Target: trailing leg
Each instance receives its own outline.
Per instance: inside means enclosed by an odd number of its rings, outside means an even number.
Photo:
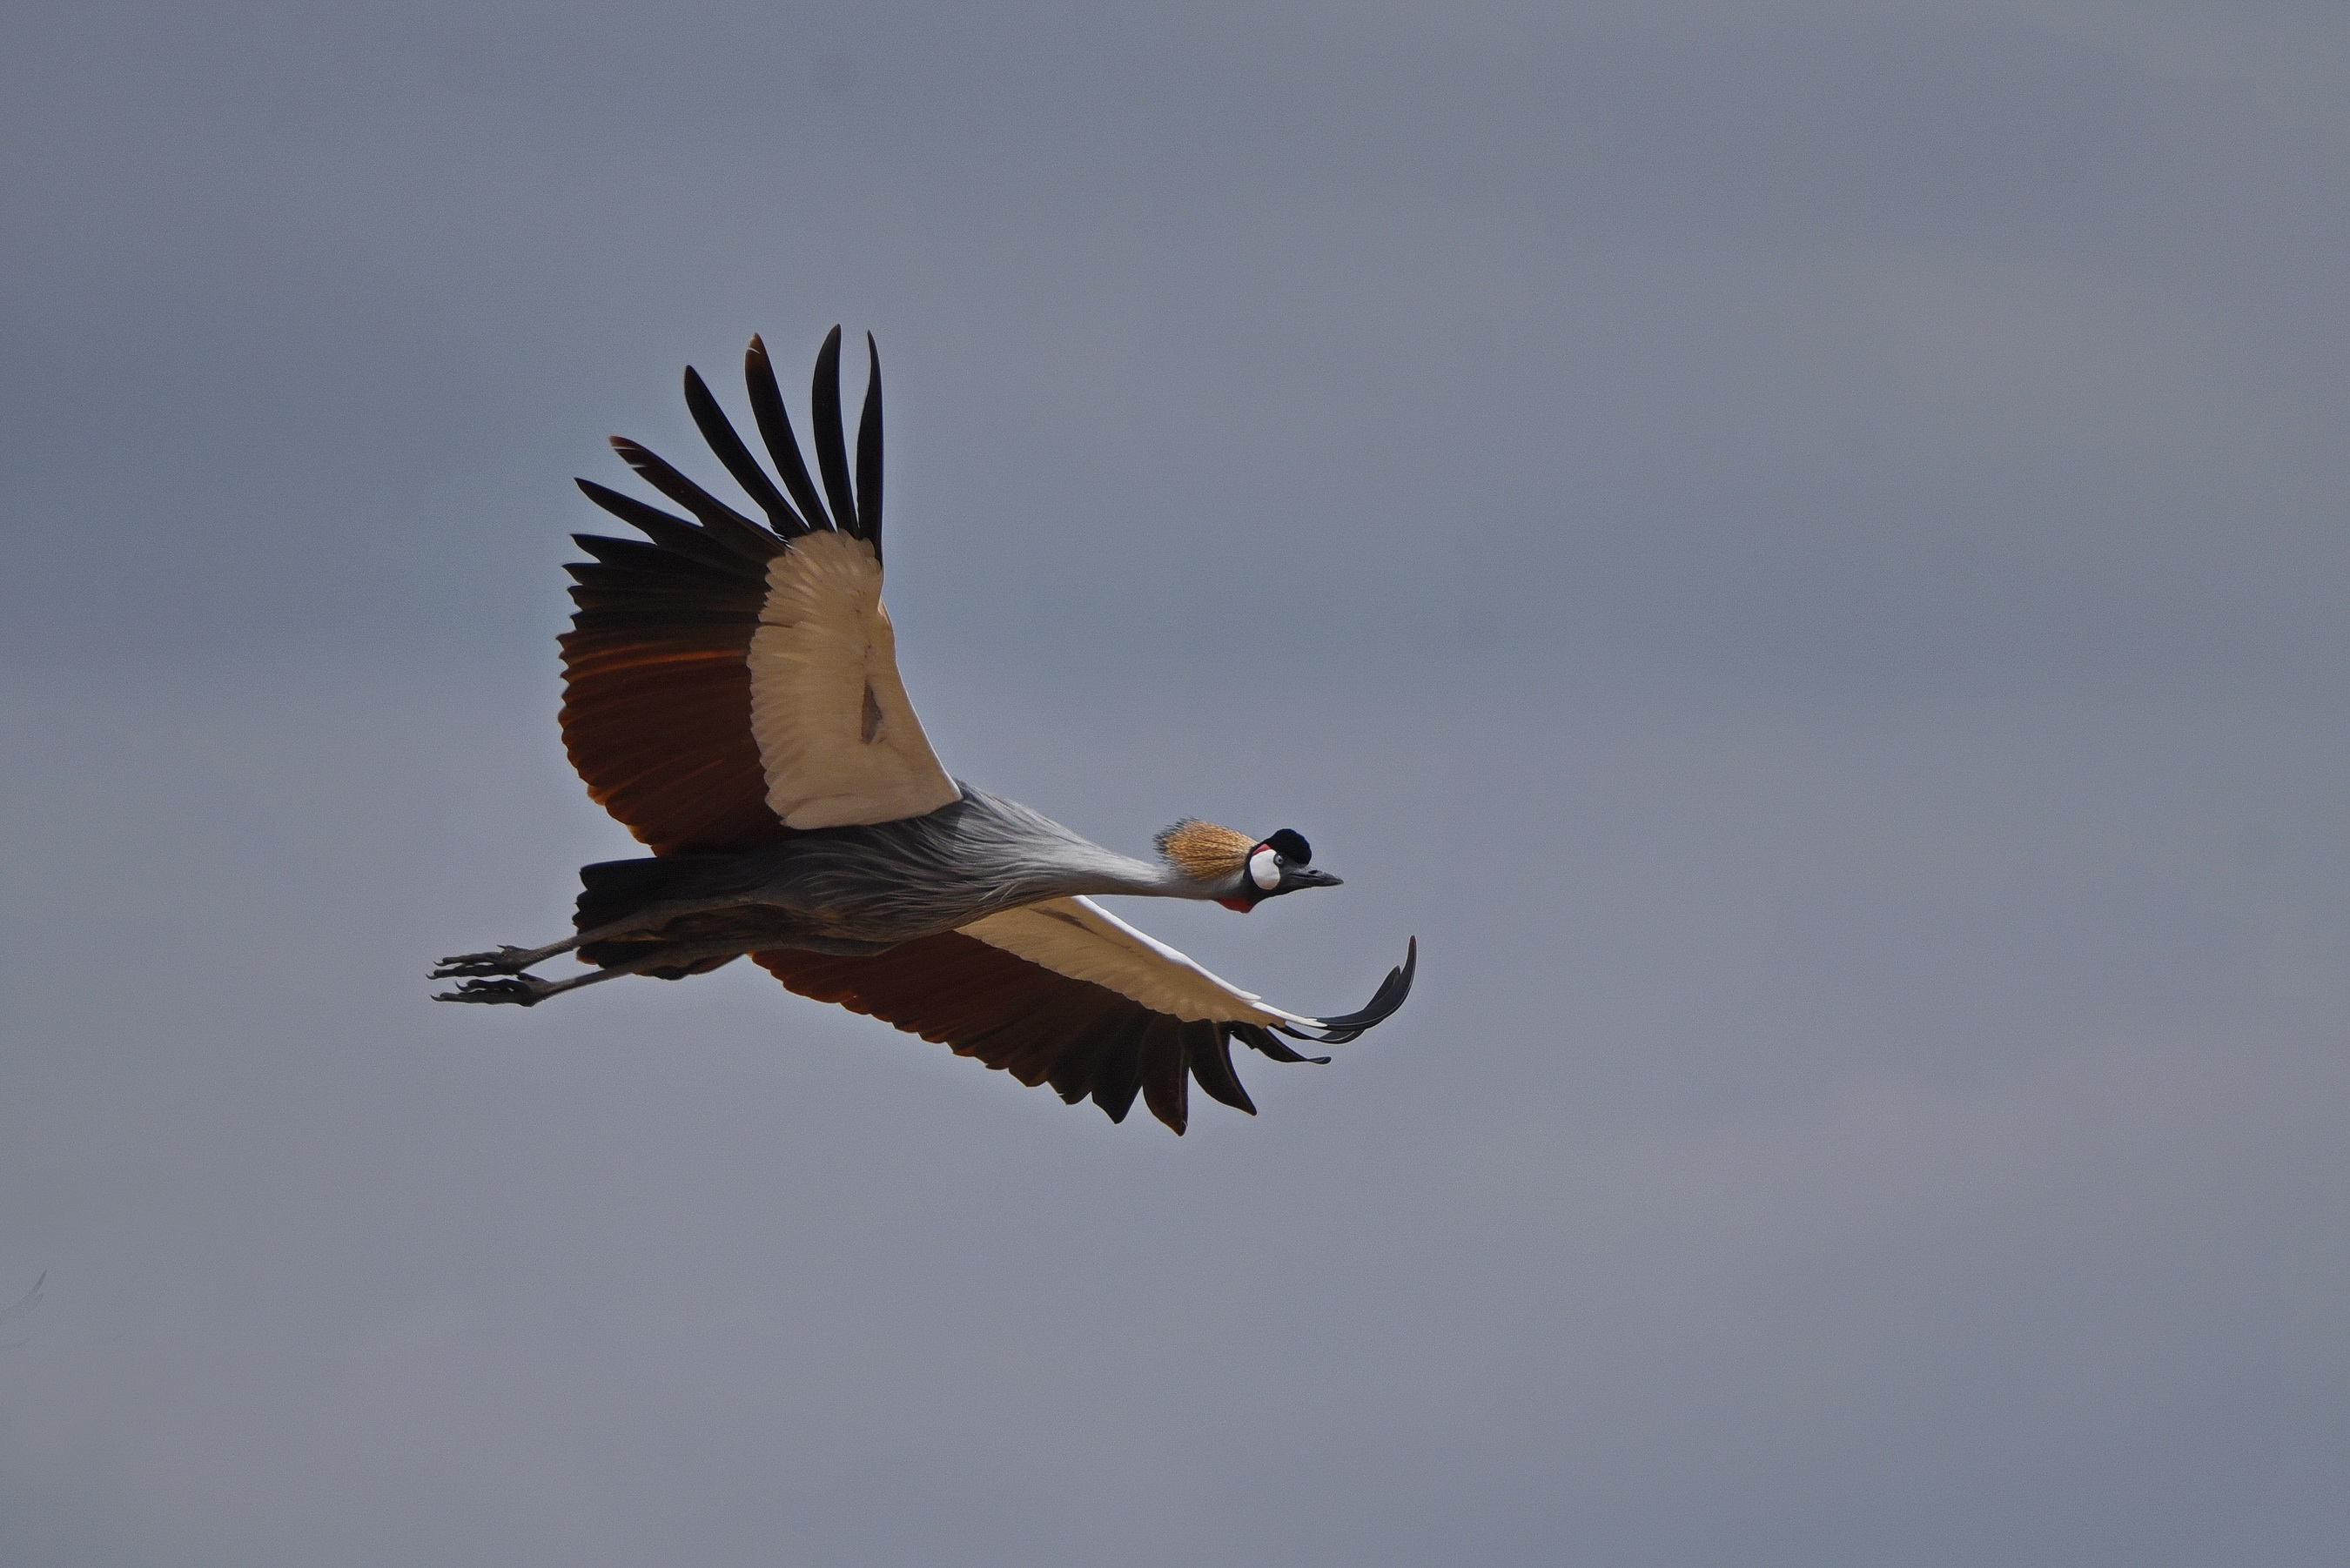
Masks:
[[[753,890],[756,877],[746,876],[743,857],[717,855],[683,855],[590,864],[580,868],[582,889],[576,907],[573,936],[542,947],[524,949],[510,946],[442,959],[432,978],[518,975],[534,965],[588,945],[623,940],[660,940],[661,927],[677,918],[731,907]],[[639,956],[632,951],[588,955],[602,967]],[[691,934],[709,939],[711,932],[698,931]]]
[[[467,979],[453,992],[436,994],[434,1000],[490,1004],[532,1005],[555,995],[608,980],[672,967],[686,967],[708,959],[732,959],[742,952],[737,947],[689,947],[671,945],[624,962],[608,965],[567,980],[554,982],[528,974],[515,973],[494,978]]]
[[[536,964],[573,950],[586,938],[578,935],[546,947],[526,950],[505,944],[489,951],[451,956],[441,959],[430,977],[436,979],[467,976],[515,975]]]

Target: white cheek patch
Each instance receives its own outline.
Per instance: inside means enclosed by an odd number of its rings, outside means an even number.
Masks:
[[[1275,852],[1269,848],[1260,848],[1252,855],[1247,865],[1251,878],[1260,889],[1270,891],[1278,887],[1282,875]]]

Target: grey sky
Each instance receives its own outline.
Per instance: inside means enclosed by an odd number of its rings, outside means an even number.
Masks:
[[[2326,1565],[2350,1553],[2350,1307],[2345,459],[2350,15],[2290,5],[1008,7],[502,5],[17,7],[0,68],[11,567],[0,575],[7,1047],[0,1059],[0,1303],[49,1273],[39,1308],[0,1329],[0,1560],[35,1564],[1295,1564]],[[1352,1007],[1417,932],[1422,990],[1329,1068],[1243,1067],[1264,1115],[1120,1127],[746,972],[608,988],[515,1017],[430,1005],[429,959],[561,927],[577,864],[629,851],[565,768],[552,725],[567,531],[597,524],[569,477],[623,483],[600,438],[624,431],[700,470],[676,382],[691,360],[729,396],[748,334],[801,365],[834,320],[879,337],[890,402],[891,600],[908,683],[949,766],[1128,851],[1177,815],[1305,830],[1347,887],[1253,916],[1146,904],[1121,912],[1284,1005]]]

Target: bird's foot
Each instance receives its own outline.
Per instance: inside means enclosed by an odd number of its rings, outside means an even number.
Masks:
[[[525,974],[509,978],[466,980],[453,992],[436,994],[434,1000],[489,1004],[533,1005],[556,990],[551,982]]]
[[[535,951],[508,945],[503,945],[494,950],[446,957],[437,961],[441,967],[435,969],[430,977],[434,979],[483,975],[518,975],[542,955]]]

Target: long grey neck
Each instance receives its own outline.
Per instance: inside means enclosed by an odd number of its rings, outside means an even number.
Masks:
[[[1099,894],[1210,899],[1223,896],[1229,889],[1199,881],[1167,864],[1139,861],[1093,844],[1082,842],[1055,854],[1049,874],[1054,883],[1051,896],[1096,895]]]
[[[1101,894],[1207,899],[1228,896],[1232,888],[1192,879],[1170,865],[1138,860],[1101,846],[1032,809],[964,784],[963,810],[959,815],[958,836],[972,863],[1000,866],[1005,892],[1017,886],[1020,903],[1044,898]]]

